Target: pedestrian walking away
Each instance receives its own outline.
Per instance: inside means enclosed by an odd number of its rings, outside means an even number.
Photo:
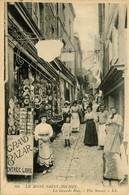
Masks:
[[[65,142],[65,147],[68,147],[66,146],[70,147],[70,142],[71,130],[72,130],[70,121],[70,117],[68,117],[67,116],[66,121],[63,125],[61,131],[62,131]]]
[[[79,128],[80,124],[79,116],[78,111],[79,113],[79,109],[77,105],[77,101],[74,101],[73,105],[70,110],[71,114],[71,121],[72,131],[75,132],[79,132]]]
[[[99,128],[98,131],[98,145],[100,146],[99,149],[100,150],[102,150],[104,147],[106,133],[105,130],[106,126],[106,122],[109,115],[109,113],[106,109],[105,111],[105,107],[104,104],[101,104],[100,109],[100,111],[98,115]]]
[[[98,144],[98,139],[96,129],[95,121],[97,118],[96,119],[94,112],[93,114],[92,109],[89,105],[87,108],[88,112],[85,114],[84,121],[86,122],[85,135],[84,140],[84,144],[90,146],[97,146]]]
[[[35,131],[35,140],[38,140],[38,149],[39,149],[38,153],[38,157],[37,161],[38,165],[37,170],[39,172],[43,172],[43,174],[46,174],[47,172],[51,172],[50,168],[53,164],[54,159],[53,158],[52,149],[50,140],[50,136],[51,138],[53,134],[53,130],[52,127],[48,124],[46,123],[47,117],[47,115],[46,114],[42,114],[40,117],[41,123],[36,126]]]

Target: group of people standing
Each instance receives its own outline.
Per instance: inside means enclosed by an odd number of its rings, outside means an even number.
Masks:
[[[99,145],[101,147],[98,149],[103,149],[104,147],[106,133],[105,130],[105,126],[109,113],[109,112],[105,110],[104,105],[101,105],[99,109],[99,112],[95,112],[93,111],[92,102],[83,102],[83,105],[81,101],[77,102],[78,101],[74,101],[73,105],[71,107],[68,101],[67,100],[64,104],[64,108],[62,110],[62,115],[64,123],[62,127],[62,131],[65,139],[65,146],[70,146],[70,140],[66,140],[71,138],[70,137],[71,132],[79,132],[79,130],[80,124],[84,124],[86,123],[84,140],[84,144],[88,146],[95,146]],[[96,128],[96,123],[99,123],[99,127],[98,132]],[[69,128],[69,132],[68,130]],[[68,145],[67,143],[68,141]]]
[[[122,125],[122,120],[121,116],[117,114],[117,110],[113,107],[110,109],[110,113],[106,110],[103,104],[99,106],[99,110],[98,108],[95,112],[93,110],[92,103],[88,103],[88,105],[84,107],[84,103],[75,101],[71,107],[68,101],[67,100],[64,104],[64,108],[62,108],[62,113],[63,123],[61,131],[62,131],[65,142],[65,147],[70,147],[70,139],[71,133],[79,132],[80,123],[85,124],[86,122],[84,140],[84,145],[91,146],[89,147],[96,146],[101,146],[97,149],[102,150],[104,150],[104,153],[115,152],[120,154],[120,145],[122,141],[123,136]],[[50,142],[50,138],[53,134],[53,130],[51,126],[52,125],[47,124],[47,117],[44,113],[40,117],[40,119],[41,123],[36,126],[35,131],[35,139],[38,140],[38,146],[39,150],[38,155],[38,162],[39,172],[43,171],[43,174],[46,174],[47,172],[51,172],[51,166],[53,166],[54,161],[53,157],[51,144]],[[97,123],[99,124],[97,130]]]
[[[90,106],[87,107],[87,112],[85,115],[84,120],[86,123],[86,128],[84,141],[85,145],[91,146],[95,146],[99,145],[98,151],[99,150],[104,150],[104,152],[109,151],[117,151],[112,149],[116,146],[116,148],[119,148],[120,142],[120,140],[122,140],[123,133],[122,128],[122,118],[118,113],[117,115],[117,111],[115,107],[110,108],[110,112],[106,110],[104,104],[101,104],[95,113],[94,111],[93,113],[92,107]],[[96,129],[96,127],[97,125],[98,129]],[[120,139],[117,138],[120,137]],[[97,124],[98,122],[98,126]]]
[[[123,121],[121,116],[117,113],[117,110],[114,106],[110,108],[110,112],[106,110],[105,111],[105,107],[102,103],[97,110],[97,112],[93,112],[91,106],[87,106],[87,112],[85,115],[84,120],[86,123],[85,131],[84,144],[90,146],[95,146],[99,145],[98,151],[99,150],[103,150],[103,171],[104,169],[103,177],[110,180],[115,179],[120,180],[121,184],[126,178],[126,173],[127,175],[125,168],[122,167],[122,163],[124,166],[128,166],[126,161],[123,143]],[[122,150],[121,149],[123,145],[123,152],[121,152]],[[97,125],[98,129],[96,131],[96,127]]]

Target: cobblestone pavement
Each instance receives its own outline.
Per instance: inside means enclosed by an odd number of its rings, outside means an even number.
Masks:
[[[41,181],[47,182],[56,181],[54,180],[60,181],[64,181],[73,182],[71,181],[90,183],[90,184],[101,185],[103,180],[102,176],[103,170],[102,152],[101,150],[97,150],[98,147],[89,147],[84,145],[83,142],[85,130],[85,125],[83,124],[84,125],[80,125],[80,132],[78,133],[72,133],[71,138],[71,147],[69,148],[65,148],[64,146],[64,142],[62,134],[59,134],[52,144],[55,163],[51,173],[47,173],[46,175],[42,175],[42,173],[35,173],[34,176],[34,182],[43,182]]]

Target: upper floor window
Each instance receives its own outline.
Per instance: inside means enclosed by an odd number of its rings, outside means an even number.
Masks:
[[[44,34],[44,19],[45,21],[44,16],[44,8],[43,4],[40,4],[40,29],[42,34]]]

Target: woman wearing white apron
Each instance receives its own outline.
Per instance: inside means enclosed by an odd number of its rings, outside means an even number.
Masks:
[[[78,111],[79,113],[79,109],[77,105],[77,101],[74,101],[73,106],[72,106],[70,111],[71,113],[71,120],[72,132],[79,132],[79,128],[80,124],[79,116]]]
[[[50,125],[46,123],[47,117],[47,115],[46,114],[42,114],[40,117],[41,123],[36,126],[35,131],[35,140],[39,141],[38,142],[38,149],[39,147],[38,157],[37,161],[38,165],[40,171],[43,171],[43,174],[46,174],[47,172],[51,172],[50,168],[53,164],[53,157],[52,148],[50,140],[50,136],[51,138],[53,134],[53,130],[51,126],[52,125]]]

